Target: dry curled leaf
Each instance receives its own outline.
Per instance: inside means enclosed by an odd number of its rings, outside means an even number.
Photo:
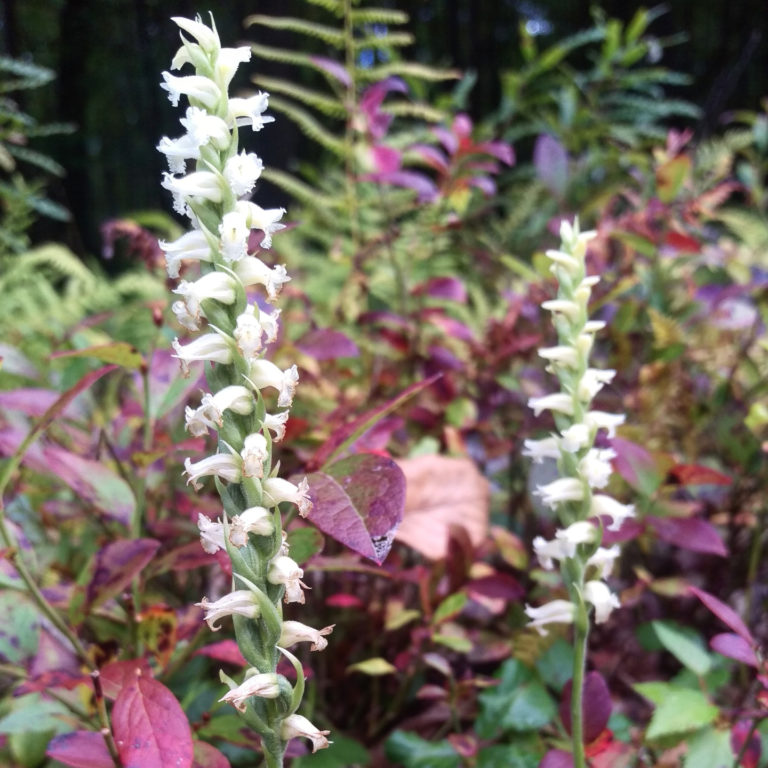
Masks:
[[[490,492],[488,482],[469,459],[430,455],[397,461],[406,478],[406,498],[403,520],[396,534],[396,539],[418,551],[429,559],[437,560],[447,556],[451,527],[458,525],[466,530],[473,545],[478,546],[485,538],[488,532],[489,504]]]

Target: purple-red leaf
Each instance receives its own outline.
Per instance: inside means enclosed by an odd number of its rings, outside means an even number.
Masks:
[[[373,454],[357,454],[325,467],[324,471],[310,474],[308,478],[313,506],[310,519],[321,530],[360,554],[381,564],[389,552],[396,529],[402,519],[405,500],[405,479],[402,471],[392,459]]]
[[[103,693],[107,699],[114,700],[124,688],[133,685],[138,677],[151,677],[152,673],[147,660],[142,658],[111,662],[100,669],[100,680]]]
[[[111,757],[101,734],[89,731],[77,731],[56,736],[49,743],[46,752],[47,756],[73,768],[114,768],[114,762]]]
[[[462,281],[454,277],[433,277],[427,281],[418,285],[412,290],[413,295],[426,295],[431,297],[452,300],[461,303],[465,303],[467,299],[467,291]]]
[[[400,151],[393,148],[382,145],[376,145],[370,148],[371,157],[375,171],[379,173],[389,173],[397,171],[401,168],[402,162],[402,156]]]
[[[152,539],[126,539],[110,543],[97,553],[95,570],[87,589],[87,603],[93,605],[100,604],[120,593],[151,560],[160,546],[160,542]]]
[[[689,586],[688,590],[693,594],[714,614],[738,635],[751,645],[756,644],[750,631],[741,618],[732,608],[712,595],[694,586]]]
[[[677,464],[669,470],[669,474],[675,478],[680,484],[684,486],[705,484],[718,485],[729,485],[733,483],[731,477],[709,467],[699,465]]]
[[[524,590],[520,583],[511,575],[503,573],[496,573],[489,575],[477,578],[467,583],[466,589],[470,597],[474,594],[476,594],[486,597],[503,599],[507,601],[516,600],[523,596]]]
[[[133,493],[125,480],[103,463],[82,457],[56,446],[46,446],[43,451],[47,471],[69,485],[82,500],[98,508],[108,517],[125,525],[129,523],[135,504]]]
[[[59,392],[42,388],[19,388],[10,391],[0,392],[0,408],[9,411],[17,411],[31,417],[40,417],[61,397]],[[61,409],[61,415],[74,415],[69,407]]]
[[[172,692],[158,681],[140,676],[131,686],[124,688],[116,699],[112,713],[112,724],[116,745],[124,768],[192,768],[193,756],[193,744],[190,726],[186,716]]]
[[[329,58],[320,56],[310,56],[309,59],[315,66],[335,78],[345,86],[351,85],[351,78],[349,73],[345,67],[339,63]]]
[[[548,751],[539,764],[539,768],[573,768],[574,765],[571,753],[556,749]]]
[[[717,652],[727,657],[756,668],[758,667],[758,661],[755,652],[750,644],[739,635],[730,633],[724,633],[714,636],[710,641],[710,647]]]
[[[359,356],[359,350],[355,342],[342,332],[331,329],[317,329],[307,332],[297,343],[297,347],[302,351],[317,360],[326,360],[344,357],[355,357]]]
[[[728,552],[716,529],[709,522],[696,518],[666,518],[651,516],[646,516],[645,522],[654,529],[660,539],[685,549],[697,552],[727,557]]]
[[[194,760],[192,768],[230,768],[230,764],[227,758],[217,749],[211,745],[204,742],[194,741]]]
[[[247,666],[247,662],[243,656],[235,640],[231,639],[228,639],[207,645],[195,651],[194,655],[199,655],[206,656],[219,662],[231,664],[235,666],[243,667]]]
[[[588,672],[585,678],[582,698],[583,704],[583,740],[586,745],[598,738],[605,728],[610,717],[612,706],[609,689],[602,675],[597,671]],[[571,713],[570,709],[572,686],[570,679],[563,688],[560,710],[561,718],[565,727],[569,734],[571,733]]]
[[[538,137],[534,147],[534,164],[538,178],[546,188],[558,197],[562,197],[566,189],[568,178],[568,157],[564,146],[555,138],[548,134],[543,134]]]
[[[758,768],[762,752],[762,745],[760,733],[756,731],[752,722],[748,720],[742,720],[735,724],[731,731],[731,747],[734,754],[741,757],[739,764],[740,768]]]
[[[612,447],[617,454],[613,462],[614,468],[632,487],[645,495],[650,496],[657,490],[663,479],[655,461],[652,455],[643,447],[638,444],[625,439],[616,437],[611,442]]]

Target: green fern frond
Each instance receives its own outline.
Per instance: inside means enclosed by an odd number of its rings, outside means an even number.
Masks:
[[[363,9],[352,9],[349,14],[351,22],[356,25],[369,24],[379,24],[396,25],[408,23],[408,14],[398,10],[382,8],[365,8]]]
[[[267,15],[256,14],[245,18],[245,26],[258,25],[273,29],[290,31],[321,40],[339,49],[343,49],[345,45],[345,34],[332,27],[289,17],[275,17]]]
[[[282,79],[263,76],[256,76],[252,79],[255,84],[271,93],[278,93],[289,96],[308,107],[313,107],[323,114],[341,119],[346,117],[346,109],[339,101],[316,90],[302,87]]]
[[[415,102],[394,101],[386,103],[382,107],[382,111],[397,117],[409,117],[422,119],[431,122],[442,122],[448,120],[448,113],[444,110],[438,108],[423,102]]]
[[[296,177],[285,172],[273,169],[264,169],[262,178],[280,188],[297,201],[314,210],[317,215],[325,224],[332,224],[336,217],[335,206],[331,204],[326,196],[319,193],[317,189],[307,184]]]
[[[305,0],[309,3],[323,8],[339,16],[343,16],[345,7],[343,0]]]
[[[295,122],[305,135],[331,151],[335,154],[344,157],[344,142],[335,136],[318,122],[312,115],[302,108],[279,97],[271,97],[270,102],[271,108],[285,115]]]
[[[405,32],[393,32],[380,35],[373,34],[354,40],[353,46],[356,51],[372,48],[376,49],[405,47],[411,45],[414,39],[412,34]]]
[[[328,78],[328,73],[324,67],[313,60],[313,56],[287,49],[275,48],[254,43],[250,43],[251,49],[254,55],[270,61],[289,64],[296,66],[309,68]]]
[[[367,69],[360,69],[356,70],[359,77],[369,82],[374,82],[391,76],[412,77],[423,80],[435,82],[461,78],[461,74],[458,70],[437,68],[413,62],[392,62]]]
[[[760,213],[743,209],[730,208],[718,210],[717,219],[723,223],[734,235],[737,239],[744,243],[751,250],[756,253],[764,252],[768,247],[768,224]]]
[[[10,155],[18,159],[42,169],[46,171],[52,175],[62,177],[66,170],[58,163],[44,154],[28,148],[10,144],[6,148]]]

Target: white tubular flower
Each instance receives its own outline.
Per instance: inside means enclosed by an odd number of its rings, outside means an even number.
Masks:
[[[564,430],[561,434],[560,446],[562,450],[568,453],[575,453],[587,446],[590,442],[590,429],[586,424],[580,423],[576,423]]]
[[[248,256],[238,261],[234,267],[236,273],[246,287],[256,284],[264,285],[268,298],[272,302],[280,292],[282,285],[290,280],[283,265],[277,265],[271,268],[258,258],[254,256]]]
[[[616,374],[616,370],[606,369],[600,369],[588,368],[583,375],[579,383],[577,391],[578,396],[583,402],[587,403],[591,401],[603,387],[611,382]]]
[[[208,262],[212,261],[211,247],[202,231],[196,229],[186,233],[176,240],[172,242],[159,241],[159,246],[166,256],[166,266],[169,278],[178,278],[180,263],[185,260],[204,261]]]
[[[563,393],[554,393],[540,397],[530,398],[527,405],[533,410],[535,416],[539,416],[543,410],[547,410],[556,411],[568,415],[573,415],[573,400],[570,395]]]
[[[276,340],[278,330],[278,320],[281,310],[276,310],[270,314],[262,311],[254,305],[249,305],[244,313],[238,316],[235,330],[233,334],[242,355],[247,359],[254,358],[261,349],[264,343],[269,344]]]
[[[192,435],[198,437],[207,434],[209,429],[219,429],[223,424],[223,412],[228,409],[240,415],[246,415],[252,412],[254,407],[254,398],[250,389],[240,385],[231,385],[214,394],[204,394],[201,401],[201,405],[196,409],[186,407],[186,428]]]
[[[583,328],[583,333],[594,333],[598,332],[602,330],[606,327],[606,323],[603,321],[591,320],[586,322]]]
[[[597,570],[597,578],[602,579],[608,578],[612,573],[615,561],[620,554],[620,546],[614,545],[609,548],[599,547],[596,551],[587,561],[587,566],[594,566]]]
[[[331,731],[317,729],[308,719],[300,715],[293,714],[283,720],[281,726],[281,737],[285,742],[296,737],[301,737],[309,739],[312,743],[312,752],[314,753],[319,749],[327,748],[331,742],[326,738]]]
[[[621,606],[618,597],[610,591],[609,587],[602,581],[593,580],[588,582],[584,586],[584,598],[594,606],[595,610],[595,620],[597,624],[605,623],[613,609]]]
[[[597,529],[590,521],[577,521],[563,530],[558,530],[555,535],[557,540],[562,543],[565,552],[567,557],[574,557],[576,553],[576,549],[578,545],[592,543],[596,541],[598,533]]]
[[[298,602],[302,605],[305,601],[303,590],[306,586],[301,581],[303,571],[296,562],[286,555],[279,555],[268,564],[267,579],[271,584],[278,585],[282,583],[285,587],[284,603]]]
[[[279,222],[285,212],[285,209],[264,209],[252,202],[242,200],[236,203],[236,210],[241,211],[244,215],[248,226],[252,229],[259,229],[264,233],[264,237],[260,243],[260,247],[269,249],[271,246],[271,236],[276,232],[285,228],[285,226]]]
[[[169,169],[172,174],[183,174],[186,170],[186,159],[199,159],[200,155],[199,148],[199,143],[192,137],[187,134],[177,139],[171,139],[167,137],[163,137],[157,146],[157,150],[166,155],[169,165]]]
[[[299,378],[297,366],[293,365],[289,368],[283,371],[270,361],[263,359],[252,360],[249,369],[249,379],[258,390],[268,387],[271,387],[278,390],[278,407],[290,407]]]
[[[220,43],[219,38],[215,30],[208,27],[202,22],[199,15],[193,20],[182,17],[170,17],[174,23],[193,37],[204,51],[209,54],[214,53],[220,49]]]
[[[189,107],[186,111],[186,118],[181,118],[180,122],[186,129],[189,137],[197,144],[198,148],[210,142],[219,150],[226,150],[232,139],[232,135],[225,121],[218,117],[196,107]]]
[[[589,411],[585,416],[584,422],[592,429],[602,429],[606,430],[608,437],[613,438],[616,434],[616,428],[625,423],[625,416],[622,414],[615,414],[599,411]]]
[[[256,154],[243,152],[228,159],[223,170],[223,175],[234,195],[240,197],[250,194],[263,169],[263,162]]]
[[[178,339],[174,339],[172,345],[176,353],[175,357],[180,360],[182,367],[182,372],[185,378],[189,376],[189,363],[199,361],[209,361],[224,364],[231,364],[233,358],[232,354],[231,343],[217,333],[210,333],[197,338],[182,347]]]
[[[634,505],[626,505],[619,502],[609,496],[602,494],[596,494],[592,496],[590,514],[598,517],[607,516],[611,518],[612,522],[607,528],[611,531],[618,531],[625,520],[635,516]]]
[[[540,496],[544,505],[553,508],[562,503],[583,501],[584,495],[584,489],[582,481],[578,478],[566,477],[559,478],[545,485],[538,486],[533,494]]]
[[[204,619],[212,631],[218,631],[221,627],[216,624],[222,618],[232,615],[238,615],[253,619],[261,615],[253,593],[249,590],[236,590],[211,603],[205,596],[196,606],[202,608],[205,612]]]
[[[324,650],[327,646],[326,636],[331,634],[335,625],[332,625],[319,630],[313,628],[296,621],[284,621],[283,624],[279,644],[284,647],[290,646],[300,642],[311,642],[310,651]]]
[[[554,567],[554,560],[562,560],[569,556],[566,551],[564,543],[558,540],[547,540],[540,536],[533,539],[533,548],[539,562],[544,570],[552,570]]]
[[[188,476],[187,484],[191,483],[195,489],[199,490],[202,486],[198,481],[201,477],[210,476],[216,476],[230,483],[239,483],[242,477],[242,459],[238,456],[226,453],[219,453],[194,463],[188,457],[185,461],[185,472]]]
[[[588,242],[596,236],[597,232],[593,230],[581,232],[578,233],[573,224],[566,219],[561,220],[560,233],[561,240],[568,245],[574,256],[580,260],[584,258]]]
[[[195,171],[185,176],[177,177],[165,172],[161,185],[175,196],[185,199],[200,198],[216,203],[221,202],[223,196],[221,178],[215,173],[208,171]]]
[[[202,313],[201,302],[205,300],[214,300],[227,305],[232,304],[236,298],[236,284],[234,279],[224,272],[214,271],[206,274],[194,282],[182,280],[173,292],[183,297],[188,311],[196,320]]]
[[[229,540],[236,547],[244,547],[248,540],[248,534],[253,533],[260,536],[270,536],[274,531],[273,516],[265,507],[250,507],[233,518],[230,525]]]
[[[268,107],[269,94],[260,92],[250,98],[230,98],[229,103],[228,122],[239,127],[250,125],[253,131],[260,131],[266,123],[274,122],[274,118],[263,114]]]
[[[309,485],[307,479],[303,478],[299,484],[295,485],[289,481],[282,478],[274,477],[265,480],[262,485],[265,505],[272,507],[284,502],[289,502],[296,505],[302,517],[306,517],[312,509],[312,502],[309,496]]]
[[[558,599],[545,604],[539,607],[533,607],[526,604],[525,612],[531,620],[528,626],[535,628],[543,637],[548,634],[546,626],[555,623],[572,623],[575,615],[575,605],[569,601]]]
[[[563,267],[569,275],[576,275],[580,268],[580,264],[578,260],[569,254],[559,250],[552,249],[546,251],[546,256],[553,261],[555,265]]]
[[[556,299],[552,300],[546,301],[541,304],[542,308],[556,314],[558,313],[566,316],[569,320],[574,321],[578,318],[582,308],[575,302],[568,300],[560,300]]]
[[[200,533],[201,546],[206,553],[210,554],[214,554],[219,550],[224,550],[226,547],[224,539],[223,526],[220,521],[214,522],[202,513],[198,514],[198,526]]]
[[[600,489],[605,488],[609,481],[613,470],[611,461],[617,454],[611,449],[597,449],[591,448],[579,463],[579,471],[583,477],[585,477],[590,487]]]
[[[231,703],[237,709],[242,712],[246,711],[248,698],[255,696],[262,698],[273,699],[278,697],[280,692],[278,675],[274,673],[267,673],[261,674],[257,673],[247,677],[243,683],[225,694],[219,701]]]
[[[242,471],[244,477],[251,477],[262,478],[264,473],[264,464],[269,455],[267,441],[262,433],[254,433],[247,436],[244,441],[244,446],[241,452],[242,462]]]
[[[176,317],[177,321],[181,325],[188,330],[193,331],[199,330],[199,314],[195,315],[191,314],[185,302],[181,301],[177,301],[172,304],[171,309]]]
[[[538,440],[525,439],[522,454],[523,456],[531,458],[535,464],[542,464],[544,459],[554,459],[556,460],[560,458],[560,451],[559,442],[556,437],[552,436]]]
[[[548,360],[552,363],[558,365],[563,365],[575,369],[579,367],[579,356],[577,350],[570,346],[564,345],[560,345],[553,347],[539,349],[538,353],[540,357]]]
[[[179,77],[172,75],[168,72],[162,72],[163,81],[160,86],[168,92],[170,101],[174,107],[178,106],[180,95],[186,95],[190,100],[195,99],[208,109],[214,111],[217,104],[220,100],[222,95],[218,86],[207,77],[195,75]]]
[[[266,414],[262,423],[264,428],[269,429],[273,434],[273,442],[279,442],[284,438],[286,429],[286,423],[290,417],[290,412],[286,410],[275,414]]]
[[[243,215],[235,210],[224,214],[219,229],[222,256],[226,262],[230,263],[239,261],[247,256],[248,239],[250,232]]]
[[[242,63],[248,62],[251,57],[251,52],[250,47],[242,46],[235,48],[222,48],[216,60],[214,74],[215,79],[222,91],[227,90],[238,67]]]

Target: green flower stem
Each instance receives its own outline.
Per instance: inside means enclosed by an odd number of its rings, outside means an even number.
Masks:
[[[586,768],[583,734],[583,692],[589,629],[589,617],[584,601],[579,599],[576,603],[577,607],[577,612],[574,623],[574,655],[571,700],[570,704],[571,710],[572,754],[574,768]]]

